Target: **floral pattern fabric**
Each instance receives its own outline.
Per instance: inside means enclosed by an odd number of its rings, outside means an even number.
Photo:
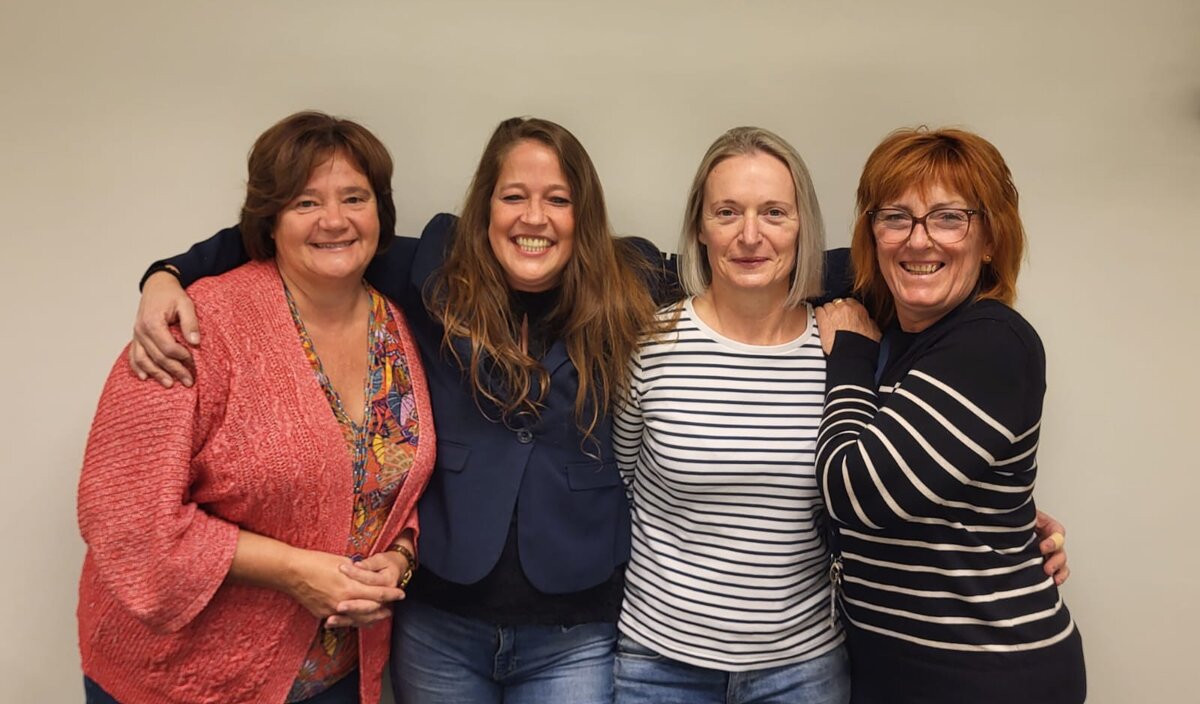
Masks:
[[[356,423],[346,411],[340,397],[325,373],[316,349],[300,317],[290,291],[287,298],[302,346],[344,435],[351,455],[354,499],[350,532],[345,554],[356,561],[367,557],[387,519],[393,504],[415,459],[418,441],[418,414],[410,376],[396,321],[384,297],[372,288],[366,285],[371,300],[369,328],[369,359],[365,393],[365,411],[362,425]],[[352,628],[330,629],[319,627],[287,699],[292,703],[312,697],[327,689],[356,668],[358,663],[357,630]]]

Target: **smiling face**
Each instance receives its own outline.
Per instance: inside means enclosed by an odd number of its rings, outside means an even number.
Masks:
[[[535,140],[523,140],[515,145],[504,158],[491,198],[488,237],[493,252],[504,272],[509,286],[516,290],[530,292],[546,291],[559,285],[564,270],[572,255],[575,221],[571,190],[556,153],[553,149]]]
[[[796,260],[799,224],[794,184],[788,167],[774,156],[761,152],[734,156],[718,163],[710,172],[705,182],[701,228],[698,234],[700,243],[705,246],[712,279],[710,286],[716,291],[729,290],[771,292],[782,300],[787,297]]]
[[[379,241],[380,225],[375,197],[367,178],[344,153],[339,152],[314,167],[302,192],[288,203],[278,215],[272,236],[275,242],[275,260],[286,279],[311,286],[320,286],[359,280],[375,253]]]
[[[931,238],[923,225],[916,225],[910,237],[903,242],[891,244],[876,239],[877,259],[881,274],[894,298],[897,318],[903,331],[918,332],[927,328],[964,301],[972,294],[978,282],[984,256],[990,254],[985,225],[978,214],[972,217],[967,238],[952,244],[941,244]],[[946,207],[970,209],[979,207],[977,203],[969,203],[959,194],[946,188],[940,183],[925,190],[911,189],[898,198],[880,204],[880,208],[898,208],[919,217],[934,209]]]

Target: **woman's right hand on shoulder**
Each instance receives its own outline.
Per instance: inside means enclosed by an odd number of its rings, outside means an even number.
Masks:
[[[151,275],[144,284],[134,327],[134,336],[129,348],[129,360],[131,368],[143,380],[153,378],[168,389],[176,380],[190,387],[193,381],[190,349],[176,340],[169,327],[177,322],[189,345],[198,346],[200,342],[200,332],[193,304],[177,278],[169,272],[162,271]]]

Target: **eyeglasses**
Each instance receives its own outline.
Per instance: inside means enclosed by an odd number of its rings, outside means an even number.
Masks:
[[[940,208],[932,210],[919,218],[904,210],[891,208],[868,211],[874,233],[877,239],[884,243],[897,244],[906,241],[913,233],[917,224],[924,226],[929,237],[940,244],[953,244],[965,239],[969,231],[972,215],[984,213],[980,209]]]

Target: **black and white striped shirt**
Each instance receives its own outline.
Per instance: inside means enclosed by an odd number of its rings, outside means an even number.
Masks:
[[[814,475],[816,437],[823,406],[825,363],[811,308],[806,332],[796,340],[777,346],[749,346],[720,336],[696,316],[691,301],[685,301],[674,333],[644,343],[633,362],[630,399],[614,420],[614,446],[633,501],[633,545],[620,624],[620,632],[663,655],[690,664],[727,671],[754,670],[802,661],[828,653],[842,642],[843,634],[832,616],[823,508]]]
[[[967,666],[963,653],[1015,653],[1051,647],[1072,635],[1075,626],[1053,580],[1044,573],[1034,530],[1035,508],[1032,497],[1045,377],[1042,344],[1031,326],[1013,310],[993,300],[965,304],[922,333],[889,335],[888,360],[877,384],[874,376],[880,345],[859,335],[839,333],[829,361],[825,418],[821,428],[817,475],[832,518],[839,524],[843,601],[851,626],[920,655],[915,660]],[[871,670],[870,654],[854,649],[855,667]],[[1002,672],[1002,676],[1016,681],[1038,673]],[[1047,662],[1050,676],[1063,675],[1062,663]],[[980,687],[996,686],[980,673]]]

